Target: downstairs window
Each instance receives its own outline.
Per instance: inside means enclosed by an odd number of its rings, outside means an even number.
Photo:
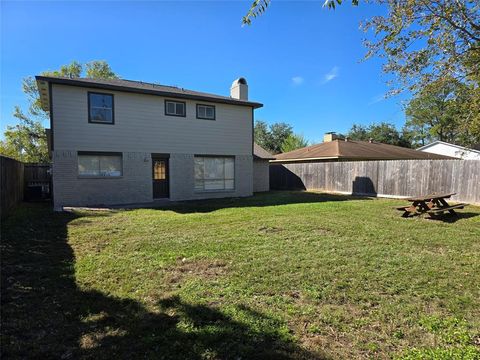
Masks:
[[[118,177],[122,176],[122,153],[108,153],[78,152],[78,175],[81,177]]]
[[[195,156],[195,191],[211,191],[234,190],[234,168],[235,162],[234,157],[224,157],[202,156]]]

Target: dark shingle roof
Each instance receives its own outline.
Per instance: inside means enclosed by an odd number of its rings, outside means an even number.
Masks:
[[[446,156],[419,151],[412,149],[381,143],[347,140],[335,140],[330,142],[326,142],[306,147],[289,152],[276,155],[274,161],[300,161],[323,160],[333,159],[354,160],[391,160],[414,159],[454,159]]]
[[[271,160],[275,159],[275,157],[267,151],[260,146],[258,144],[254,143],[254,153],[253,151],[254,158],[256,158],[266,160]]]
[[[145,82],[122,79],[102,79],[80,78],[75,78],[51,76],[36,76],[36,81],[44,81],[52,83],[103,89],[141,93],[157,95],[168,97],[190,99],[232,104],[250,106],[258,108],[264,106],[260,103],[240,100],[225,96],[195,91],[173,86],[162,85],[158,84]]]

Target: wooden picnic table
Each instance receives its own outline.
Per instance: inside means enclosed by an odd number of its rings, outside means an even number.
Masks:
[[[446,199],[448,199],[456,193],[441,193],[439,194],[431,194],[423,196],[409,198],[405,200],[412,202],[411,206],[405,206],[397,207],[398,210],[404,211],[401,217],[408,217],[411,215],[416,215],[420,214],[427,213],[431,216],[440,215],[447,211],[451,214],[457,216],[455,209],[460,209],[464,208],[467,204],[462,203],[453,205],[449,205]]]

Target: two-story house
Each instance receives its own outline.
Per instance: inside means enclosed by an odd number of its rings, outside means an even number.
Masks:
[[[42,106],[50,115],[50,134],[54,208],[59,211],[65,206],[107,205],[151,202],[156,199],[184,200],[227,197],[241,197],[253,195],[255,177],[264,184],[268,171],[268,161],[265,154],[254,154],[253,132],[254,110],[263,105],[248,100],[248,85],[244,78],[233,81],[229,97],[192,91],[181,88],[127,80],[104,80],[42,76],[37,76],[36,80],[40,91]],[[254,161],[263,161],[258,174],[254,174]]]

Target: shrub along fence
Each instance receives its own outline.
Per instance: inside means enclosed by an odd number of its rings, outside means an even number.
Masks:
[[[451,200],[476,204],[480,204],[480,160],[390,160],[386,161],[325,162],[279,164],[271,163],[270,168],[270,189],[275,190],[303,189],[373,196],[396,197],[405,197],[421,195],[432,193],[456,193]]]
[[[1,204],[0,209],[1,213],[0,214],[2,218],[18,203],[23,200],[24,194],[24,164],[13,159],[2,156],[0,156],[0,200]]]

